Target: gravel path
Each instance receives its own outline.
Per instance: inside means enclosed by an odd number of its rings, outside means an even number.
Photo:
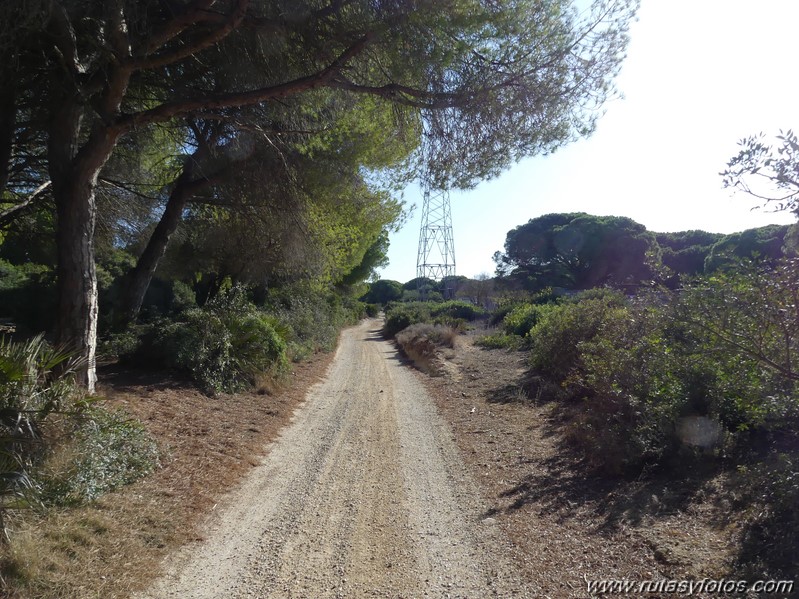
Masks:
[[[209,522],[204,540],[175,555],[165,575],[141,599],[276,597],[528,597],[524,579],[505,558],[508,543],[491,519],[482,518],[486,509],[460,458],[450,433],[414,372],[400,362],[392,345],[380,338],[376,319],[345,331],[326,380],[314,388],[292,422],[243,484],[231,494]]]

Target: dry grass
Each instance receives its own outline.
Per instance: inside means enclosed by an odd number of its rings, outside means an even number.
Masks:
[[[556,403],[548,401],[547,388],[529,384],[527,353],[480,349],[463,338],[445,365],[445,376],[425,381],[436,399],[440,411],[452,428],[454,437],[481,488],[489,508],[484,515],[494,518],[513,543],[511,555],[528,571],[537,596],[567,599],[586,596],[585,579],[627,579],[719,577],[730,573],[742,526],[734,518],[726,519],[716,502],[720,488],[728,484],[723,475],[700,472],[687,474],[679,481],[655,477],[642,481],[591,476],[564,443],[568,425]]]
[[[143,422],[162,450],[162,467],[149,477],[82,508],[52,510],[46,513],[16,512],[10,520],[11,544],[1,552],[3,581],[0,595],[14,599],[33,598],[108,599],[126,597],[147,585],[160,572],[162,560],[176,548],[199,537],[200,525],[223,494],[237,483],[259,460],[268,442],[274,439],[303,399],[307,388],[322,377],[333,355],[327,353],[295,366],[294,372],[282,388],[271,381],[261,380],[256,392],[210,398],[183,381],[121,371],[105,371],[100,391],[112,403]]]
[[[423,323],[418,323],[410,326],[398,333],[395,338],[398,345],[406,356],[422,371],[432,375],[441,375],[441,364],[436,352],[440,348],[455,348],[458,333],[453,327]]]

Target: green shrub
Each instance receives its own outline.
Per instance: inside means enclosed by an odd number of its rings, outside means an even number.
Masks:
[[[80,412],[83,405],[81,393],[74,381],[75,372],[82,362],[71,358],[70,354],[52,349],[40,335],[23,342],[15,342],[0,336],[0,528],[5,535],[5,513],[8,509],[25,507],[38,502],[40,489],[31,476],[32,469],[42,459],[44,445],[42,436],[46,421],[56,412]]]
[[[176,368],[190,373],[195,380],[210,391],[233,391],[245,388],[258,372],[279,373],[285,369],[289,358],[295,361],[304,359],[318,351],[329,351],[334,348],[341,328],[358,322],[366,313],[366,304],[353,298],[319,290],[309,285],[297,284],[262,293],[263,306],[259,309],[250,301],[247,289],[238,285],[208,301],[204,307],[188,309],[174,317],[155,316],[148,322],[132,326],[128,331],[108,337],[101,346],[105,355],[119,355],[120,359],[136,366]]]
[[[531,346],[531,365],[536,373],[544,376],[559,384],[565,384],[579,374],[582,366],[579,344],[593,339],[607,320],[622,317],[624,309],[617,296],[607,294],[602,297],[593,297],[583,300],[554,305],[543,312],[537,323],[529,333]]]
[[[779,428],[787,417],[799,410],[799,375],[795,366],[799,361],[799,304],[796,291],[799,287],[799,260],[795,259],[773,264],[760,264],[744,261],[724,272],[691,281],[680,294],[676,317],[680,321],[685,337],[690,338],[697,354],[712,357],[705,361],[713,374],[718,394],[717,401],[729,425],[736,425],[740,428]]]
[[[73,359],[69,353],[53,349],[43,338],[42,334],[23,342],[16,342],[0,335],[0,429],[5,428],[9,434],[35,435],[44,419],[52,413],[69,407],[81,397],[74,380],[75,371],[81,364],[80,360]]]
[[[220,312],[220,303],[203,309],[191,310],[185,314],[186,322],[164,330],[160,342],[165,347],[174,347],[174,366],[190,372],[195,380],[207,389],[216,392],[235,392],[251,385],[256,374],[267,372],[280,372],[286,367],[286,344],[273,327],[268,316],[255,312]]]
[[[506,334],[522,337],[526,337],[532,329],[539,321],[541,317],[550,307],[546,305],[539,305],[528,303],[524,303],[516,306],[511,311],[507,313],[502,322]]]
[[[451,300],[441,303],[432,305],[430,309],[432,317],[448,317],[452,319],[458,319],[471,322],[485,316],[486,312],[480,307],[465,301],[457,300]]]
[[[388,338],[393,338],[399,332],[412,324],[432,321],[431,310],[431,304],[426,302],[410,302],[408,303],[390,303],[386,308],[386,317],[383,329],[383,334]]]
[[[489,318],[489,325],[496,326],[502,323],[507,315],[519,306],[523,304],[544,305],[556,302],[561,297],[550,288],[546,288],[537,293],[517,293],[506,295],[499,299],[497,307],[491,314]]]
[[[476,345],[489,349],[520,349],[522,345],[522,339],[516,335],[500,333],[478,337],[475,341]]]
[[[381,308],[380,304],[370,303],[365,305],[365,312],[368,317],[373,318],[378,316]]]
[[[570,408],[572,419],[567,435],[569,442],[581,452],[592,467],[605,472],[616,473],[663,461],[680,448],[674,428],[678,418],[690,411],[690,393],[686,388],[684,372],[694,360],[665,333],[669,321],[664,308],[626,305],[617,295],[604,292],[550,307],[530,333],[531,357],[534,372],[559,386],[564,397],[580,401]]]
[[[439,303],[444,301],[443,295],[439,291],[431,290],[420,291],[416,289],[405,289],[402,294],[400,301],[407,303],[420,302],[422,301]]]
[[[127,333],[115,339],[118,345],[134,345],[133,351],[122,355],[123,360],[138,366],[175,368],[189,373],[195,381],[210,392],[235,392],[252,384],[256,375],[262,373],[282,373],[287,365],[285,337],[289,329],[277,318],[257,309],[247,298],[246,290],[236,285],[228,291],[221,293],[202,308],[196,308],[185,311],[177,322],[161,316],[146,324],[133,327],[132,332],[138,343],[133,343]]]
[[[84,412],[77,421],[68,444],[57,449],[66,453],[67,460],[60,456],[54,460],[58,465],[55,469],[46,465],[41,474],[41,497],[46,504],[59,505],[74,505],[93,500],[106,493],[133,482],[151,473],[158,465],[159,454],[155,442],[140,423],[130,419],[120,412],[113,412],[94,407]]]
[[[613,308],[605,314],[596,335],[578,343],[579,361],[570,374],[567,383],[572,394],[583,398],[579,429],[572,431],[571,439],[596,468],[615,473],[639,467],[644,464],[661,462],[675,453],[680,446],[674,429],[677,419],[688,412],[690,398],[680,373],[688,361],[684,352],[666,349],[670,343],[663,336],[664,315],[659,310],[638,310],[631,308]]]
[[[138,353],[142,342],[142,336],[146,327],[139,325],[132,325],[120,332],[111,333],[98,340],[98,348],[97,350],[98,360],[106,361],[121,360],[123,361]]]
[[[196,295],[192,287],[181,281],[177,280],[172,282],[172,291],[171,308],[173,312],[179,313],[197,307]]]
[[[340,330],[344,327],[357,323],[365,314],[365,304],[352,298],[340,296],[331,292],[321,291],[311,286],[298,284],[270,292],[263,308],[275,316],[285,328],[289,351],[293,360],[299,360],[319,351],[330,351],[335,347]]]
[[[367,316],[367,304],[364,302],[347,295],[343,296],[332,294],[334,298],[341,297],[340,308],[333,304],[332,308],[337,311],[343,310],[342,326],[351,325],[356,324]]]

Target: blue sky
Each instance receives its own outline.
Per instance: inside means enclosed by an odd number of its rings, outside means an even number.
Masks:
[[[573,144],[549,156],[523,160],[497,179],[483,183],[472,191],[450,193],[458,274],[472,277],[482,272],[493,273],[492,254],[503,246],[507,231],[541,214],[576,211],[629,217],[658,232],[697,229],[726,233],[767,224],[795,222],[792,215],[751,210],[756,201],[722,188],[720,172],[737,150],[738,139],[759,132],[776,135],[780,129],[799,129],[799,85],[796,81],[796,25],[799,21],[799,0],[643,0],[637,21],[632,25],[629,52],[616,84],[625,97],[611,102],[592,137]],[[379,274],[383,278],[406,281],[414,277],[422,206],[419,189],[413,186],[404,191],[407,205],[420,204],[405,227],[391,237],[390,265]]]

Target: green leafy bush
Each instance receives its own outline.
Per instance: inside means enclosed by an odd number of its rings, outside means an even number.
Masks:
[[[696,280],[680,292],[643,294],[631,301],[615,293],[597,289],[547,309],[530,332],[532,373],[558,385],[562,397],[573,400],[569,439],[595,467],[616,472],[650,463],[661,463],[683,449],[675,427],[683,416],[703,416],[724,428],[718,443],[734,442],[739,431],[781,431],[799,415],[799,379],[793,366],[799,345],[796,292],[799,287],[799,264],[787,263],[780,266],[742,265],[739,269]]]
[[[142,337],[149,332],[152,326],[134,324],[129,326],[123,331],[110,333],[98,340],[98,350],[97,348],[98,361],[110,361],[119,360],[133,362],[132,356],[137,355],[143,342]]]
[[[195,380],[211,391],[233,392],[245,388],[251,384],[256,374],[268,372],[281,372],[287,366],[286,343],[274,328],[274,319],[259,311],[247,299],[245,291],[240,287],[233,287],[229,292],[218,295],[201,309],[188,310],[185,314],[185,322],[164,331],[163,345],[175,347],[174,358],[176,366],[191,372]]]
[[[246,312],[226,312],[221,308],[226,302],[219,302],[207,308],[191,310],[186,313],[186,322],[163,330],[162,344],[167,347],[174,347],[174,362],[177,367],[189,371],[195,380],[206,388],[216,392],[234,392],[252,384],[254,376],[259,373],[282,371],[286,365],[286,343],[275,330],[269,317],[254,310]]]
[[[744,428],[763,427],[776,428],[799,409],[799,370],[795,367],[799,360],[799,303],[797,296],[799,285],[799,258],[774,264],[756,264],[748,261],[738,262],[736,268],[692,281],[680,295],[677,316],[699,352],[712,358],[709,363],[721,395],[725,398],[725,416],[729,424]]]
[[[0,339],[0,528],[5,510],[43,503],[78,503],[96,498],[103,493],[128,483],[149,473],[157,465],[157,452],[154,444],[139,424],[126,419],[122,415],[91,407],[75,383],[74,375],[81,362],[71,358],[70,354],[52,348],[39,335],[23,342]],[[54,464],[61,464],[59,469],[50,468]]]
[[[521,292],[507,293],[499,299],[496,309],[490,314],[489,321],[489,326],[496,326],[502,324],[507,315],[520,305],[525,304],[544,305],[556,302],[560,299],[560,295],[556,294],[551,288],[546,288],[536,293]]]
[[[5,337],[0,337],[0,426],[13,435],[36,436],[41,422],[50,414],[72,405],[80,396],[74,381],[75,369],[80,366],[80,361],[73,359],[69,353],[54,349],[43,339],[43,335],[37,335],[26,341],[16,343]]]
[[[383,328],[383,333],[386,338],[394,338],[400,331],[413,324],[425,322],[429,322],[432,320],[431,309],[431,304],[424,302],[410,302],[408,303],[389,303],[385,310],[386,316]]]
[[[235,286],[228,291],[221,293],[202,308],[186,310],[177,321],[162,317],[134,329],[139,341],[133,352],[122,357],[127,361],[139,366],[170,367],[189,373],[195,381],[211,392],[235,392],[252,384],[255,376],[261,373],[282,373],[287,366],[286,343],[279,331],[286,329],[279,319],[257,309],[247,298],[246,289]]]
[[[489,349],[520,349],[522,345],[522,339],[516,335],[500,333],[495,334],[480,336],[475,341],[476,345]]]
[[[63,453],[46,465],[41,474],[41,497],[46,504],[59,505],[72,505],[84,503],[148,475],[158,466],[159,453],[155,442],[140,423],[127,418],[123,413],[94,407],[82,413],[71,432],[69,442],[58,450]],[[52,469],[53,461],[59,465]]]
[[[181,281],[177,280],[172,282],[172,293],[171,308],[173,312],[179,313],[197,307],[196,295],[192,287]]]
[[[440,317],[444,316],[453,319],[458,319],[471,322],[485,316],[486,312],[480,307],[465,301],[457,300],[451,300],[445,302],[431,305],[430,310],[431,316],[436,317]]]
[[[542,305],[527,303],[516,305],[511,311],[507,313],[502,322],[505,333],[509,335],[516,335],[520,337],[526,337],[532,329],[539,321],[544,313],[549,309],[549,305]]]
[[[144,323],[135,324],[126,331],[108,336],[100,346],[104,356],[119,356],[123,362],[144,367],[171,367],[187,372],[206,390],[231,392],[246,388],[259,373],[280,374],[287,368],[288,360],[302,360],[318,351],[331,351],[335,346],[342,327],[357,323],[366,313],[366,304],[353,298],[319,290],[308,285],[297,284],[261,294],[263,306],[259,308],[251,303],[247,288],[237,285],[220,293],[201,308],[190,308],[170,317],[157,315]]]
[[[544,376],[563,386],[574,379],[574,375],[580,373],[582,366],[579,344],[593,339],[600,331],[605,322],[622,316],[618,311],[623,311],[624,298],[615,294],[605,294],[600,297],[592,297],[553,306],[541,314],[537,323],[529,333],[531,340],[531,365],[536,373]]]
[[[445,302],[418,302],[393,302],[388,304],[385,310],[386,318],[383,329],[383,334],[388,338],[395,337],[398,332],[413,324],[420,323],[438,324],[458,330],[464,327],[466,323],[485,316],[485,311],[481,308],[465,301],[453,300]]]
[[[605,315],[595,335],[578,343],[579,359],[565,382],[572,397],[581,397],[583,410],[570,434],[571,442],[579,447],[594,466],[606,471],[616,472],[639,467],[643,464],[661,462],[680,449],[675,427],[678,418],[689,410],[690,401],[682,371],[689,362],[684,354],[664,337],[665,316],[660,309],[612,308]]]
[[[374,318],[378,316],[381,308],[380,304],[370,303],[365,305],[365,315],[371,318]]]
[[[300,360],[319,351],[330,351],[335,347],[340,330],[344,327],[357,323],[366,313],[366,304],[355,299],[320,290],[308,285],[295,284],[289,287],[285,287],[270,294],[265,303],[264,309],[275,316],[284,328],[289,351],[293,360]]]
[[[581,452],[592,467],[607,472],[616,473],[664,460],[680,447],[674,429],[678,418],[689,411],[691,396],[686,387],[686,367],[692,363],[687,353],[667,334],[668,317],[663,306],[628,305],[616,294],[600,293],[551,307],[530,333],[533,372],[558,385],[564,398],[580,401],[570,407],[572,418],[566,438]]]

